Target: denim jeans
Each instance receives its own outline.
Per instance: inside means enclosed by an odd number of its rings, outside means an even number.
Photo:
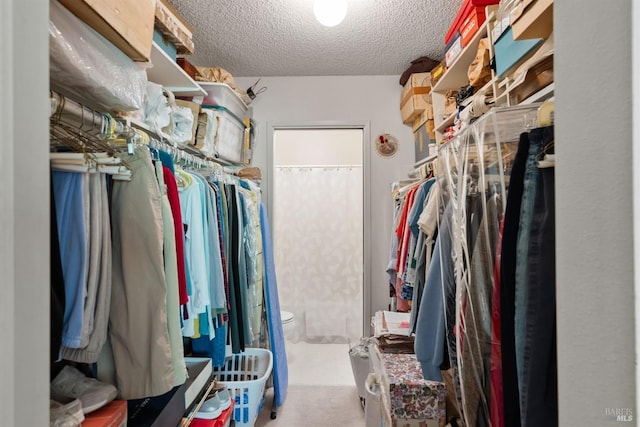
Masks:
[[[529,137],[527,133],[521,134],[517,153],[512,166],[504,218],[500,271],[500,288],[502,369],[504,399],[504,426],[515,427],[520,426],[520,416],[519,399],[515,353],[514,313],[515,305],[515,282],[516,250],[525,170],[529,148]]]
[[[540,169],[540,182],[535,199],[529,243],[527,265],[527,280],[528,296],[526,304],[526,320],[524,334],[524,356],[520,400],[522,426],[547,426],[552,427],[558,425],[556,380],[557,376],[555,305],[555,217],[554,188],[554,168]],[[553,140],[553,127],[542,129],[531,137],[540,137],[544,145]]]
[[[526,306],[528,297],[527,278],[528,252],[536,193],[541,179],[540,171],[537,166],[537,159],[543,147],[543,129],[535,129],[529,133],[529,147],[523,184],[523,189],[516,251],[515,284],[515,321],[514,319],[516,360],[519,393],[522,393],[524,361]]]

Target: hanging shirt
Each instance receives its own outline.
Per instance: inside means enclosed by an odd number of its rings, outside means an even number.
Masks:
[[[179,193],[181,208],[183,215],[183,220],[186,225],[185,240],[185,255],[189,268],[189,273],[192,293],[187,304],[190,317],[184,320],[183,336],[192,336],[194,332],[194,317],[206,312],[210,302],[205,244],[204,219],[206,213],[202,204],[202,197],[198,183],[190,174],[180,173],[185,182]]]

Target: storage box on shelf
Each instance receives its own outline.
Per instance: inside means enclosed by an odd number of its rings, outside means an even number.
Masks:
[[[445,58],[446,66],[449,67],[454,63],[456,59],[462,51],[462,39],[460,33],[456,33],[452,41],[446,49]]]
[[[443,133],[442,124],[446,121],[453,123],[453,112],[446,113],[445,108],[447,100],[447,93],[452,90],[458,90],[469,83],[468,72],[469,66],[475,57],[482,38],[487,37],[487,22],[485,21],[468,43],[462,50],[456,59],[446,70],[433,86],[431,92],[434,111],[434,123],[436,130],[436,139],[439,143],[442,139]],[[491,11],[495,10],[495,6],[489,6],[486,16]]]
[[[412,74],[402,90],[401,95],[400,109],[403,123],[408,124],[412,124],[431,104],[430,92],[431,90],[430,81],[431,75],[428,73],[416,73]]]
[[[514,40],[512,28],[508,27],[494,43],[494,51],[496,67],[496,74],[500,77],[504,76],[511,70],[533,53],[537,47],[543,42],[542,38],[522,40]]]
[[[454,38],[456,32],[461,32],[467,18],[472,14],[477,12],[478,8],[483,9],[485,6],[498,4],[500,0],[465,0],[459,9],[458,12],[445,36],[445,45],[448,45]]]
[[[151,56],[151,48],[153,36],[155,5],[155,0],[59,0],[63,5],[135,61],[148,61]]]
[[[194,53],[194,47],[192,31],[190,27],[184,20],[166,0],[157,0],[155,7],[155,25],[160,33],[175,45],[178,54],[190,54]]]
[[[472,39],[486,20],[485,9],[484,7],[475,7],[471,12],[468,17],[464,20],[461,26],[460,32],[461,36],[462,46],[463,47],[467,46]]]
[[[533,95],[548,87],[554,82],[553,63],[553,56],[549,56],[537,64],[533,66],[528,70],[524,81],[510,91],[510,100],[512,104],[518,104],[529,98]]]
[[[426,158],[432,155],[431,146],[436,144],[435,135],[435,127],[433,119],[429,119],[424,122],[414,131],[415,161],[417,162]]]
[[[153,33],[153,39],[154,43],[164,51],[173,61],[177,61],[177,48],[175,44],[170,40],[163,35],[156,27]]]
[[[238,119],[241,120],[244,118],[248,108],[242,99],[231,87],[224,83],[206,82],[199,82],[200,87],[205,91],[206,95],[201,99],[193,99],[194,102],[198,102],[205,106],[219,106],[224,107]]]
[[[553,29],[553,0],[523,0],[516,4],[510,15],[510,21],[513,32],[514,40],[520,40],[536,38],[547,38],[551,33]]]

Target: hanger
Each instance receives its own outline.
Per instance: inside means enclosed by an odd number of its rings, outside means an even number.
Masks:
[[[254,100],[257,96],[258,95],[263,93],[267,91],[267,87],[265,86],[261,87],[260,89],[256,89],[256,87],[260,81],[260,77],[255,83],[246,90],[247,94],[251,100]]]
[[[550,152],[555,146],[555,139],[546,144],[542,151],[537,157],[537,167],[542,169],[543,168],[550,168],[555,166],[555,154]]]

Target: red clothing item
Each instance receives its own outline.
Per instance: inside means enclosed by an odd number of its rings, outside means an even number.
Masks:
[[[397,310],[400,312],[408,312],[410,308],[410,302],[400,297],[402,289],[403,280],[402,279],[407,263],[408,252],[411,233],[408,221],[408,216],[413,206],[415,198],[415,194],[420,186],[416,185],[408,191],[401,216],[396,232],[399,239],[399,243],[397,265],[396,269],[397,273],[396,293],[397,295]]]
[[[172,212],[174,224],[176,245],[179,292],[179,300],[181,306],[188,302],[184,250],[184,229],[181,212],[178,189],[175,177],[169,168],[163,166],[163,172],[165,184],[167,188],[167,194],[170,204]]]
[[[504,422],[504,396],[502,370],[501,339],[500,300],[500,273],[502,241],[504,222],[504,215],[500,221],[499,231],[494,268],[494,285],[492,299],[492,313],[491,330],[492,334],[491,343],[490,391],[490,412],[491,426],[496,427],[505,427]]]

